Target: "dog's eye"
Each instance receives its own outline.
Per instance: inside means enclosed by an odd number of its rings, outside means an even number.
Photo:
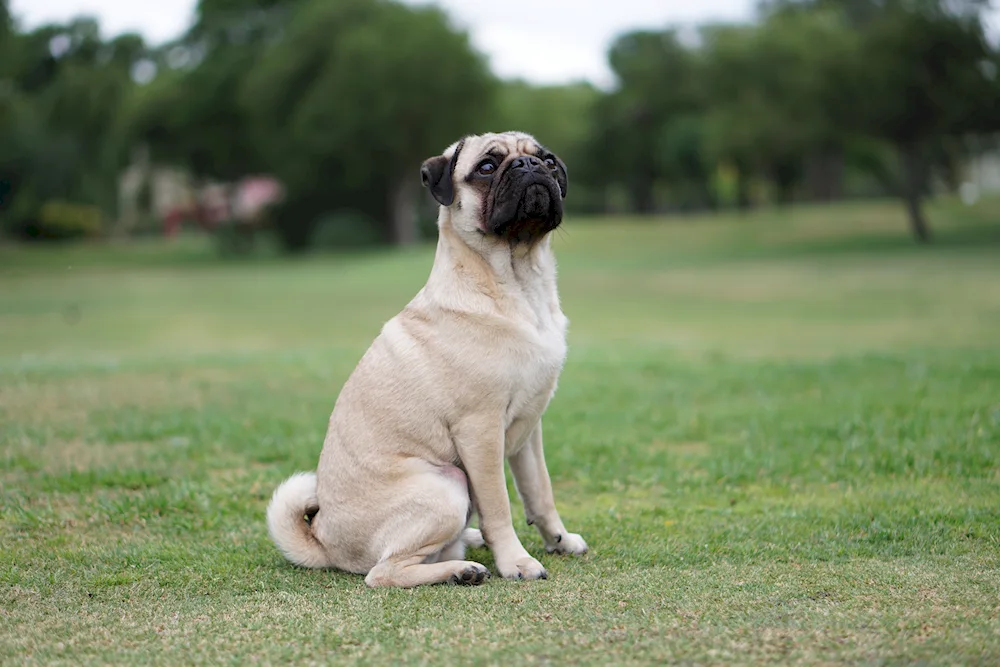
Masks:
[[[496,167],[495,163],[491,160],[484,160],[477,168],[477,172],[481,175],[489,175],[495,172]]]
[[[551,157],[544,159],[544,164],[552,170],[554,170],[557,168],[557,164],[555,160]]]

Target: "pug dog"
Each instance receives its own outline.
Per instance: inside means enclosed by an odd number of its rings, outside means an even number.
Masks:
[[[548,553],[582,555],[589,549],[582,536],[566,530],[555,504],[544,455],[542,417],[554,393],[567,353],[567,320],[560,307],[551,234],[562,222],[568,179],[564,162],[525,132],[506,132],[467,136],[421,164],[421,181],[439,205],[439,237],[428,281],[404,309],[385,324],[344,385],[334,405],[316,473],[296,473],[277,487],[266,511],[270,536],[289,562],[308,568],[331,568],[364,575],[368,587],[409,587],[439,583],[477,585],[490,577],[486,566],[464,559],[466,546],[489,546],[501,577],[528,580],[547,579],[546,568],[523,547],[514,529],[504,470],[508,461],[529,524],[538,528]],[[470,527],[472,515],[478,515],[479,530]]]

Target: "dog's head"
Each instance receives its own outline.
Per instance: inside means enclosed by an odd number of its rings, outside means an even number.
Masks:
[[[567,188],[567,172],[564,162],[530,136],[520,132],[468,136],[449,146],[442,155],[425,160],[421,168],[421,180],[439,204],[451,210],[450,220],[460,234],[500,239],[512,243],[535,243],[561,224]]]

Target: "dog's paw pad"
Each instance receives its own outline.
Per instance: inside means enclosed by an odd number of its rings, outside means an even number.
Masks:
[[[477,564],[473,564],[464,568],[459,572],[452,575],[450,579],[450,583],[461,585],[481,585],[489,576],[489,572],[484,566]]]

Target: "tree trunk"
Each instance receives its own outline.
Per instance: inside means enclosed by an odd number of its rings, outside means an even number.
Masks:
[[[795,195],[795,182],[785,174],[779,169],[774,178],[775,194],[776,205],[780,208],[784,208],[793,204]]]
[[[907,211],[911,230],[916,240],[920,243],[928,243],[931,239],[931,233],[923,209],[924,182],[923,161],[919,145],[914,142],[900,147],[900,155],[903,179],[902,192]]]
[[[796,187],[801,179],[802,165],[791,160],[780,160],[773,166],[771,176],[775,188],[776,204],[780,207],[785,207],[794,203],[796,192]]]
[[[417,190],[417,180],[407,175],[398,179],[390,195],[390,202],[389,211],[391,219],[390,239],[393,245],[405,246],[414,244],[418,239],[417,202],[416,198]]]
[[[700,197],[700,206],[701,210],[714,211],[718,210],[719,204],[716,195],[708,176],[706,175],[697,182],[696,187]]]
[[[750,185],[749,178],[745,170],[740,169],[737,176],[737,207],[740,212],[748,212],[752,205],[750,193]]]
[[[809,184],[809,196],[812,201],[829,202],[838,200],[842,198],[844,166],[844,161],[842,152],[838,147],[820,152],[810,160],[808,180]]]
[[[644,215],[655,213],[655,204],[654,183],[652,178],[641,177],[635,180],[630,188],[632,204],[633,208],[636,213]]]
[[[318,220],[321,212],[325,210],[326,201],[315,201],[307,197],[303,197],[294,190],[287,193],[282,201],[275,206],[272,212],[274,228],[280,240],[283,250],[289,254],[303,254],[313,242]]]

